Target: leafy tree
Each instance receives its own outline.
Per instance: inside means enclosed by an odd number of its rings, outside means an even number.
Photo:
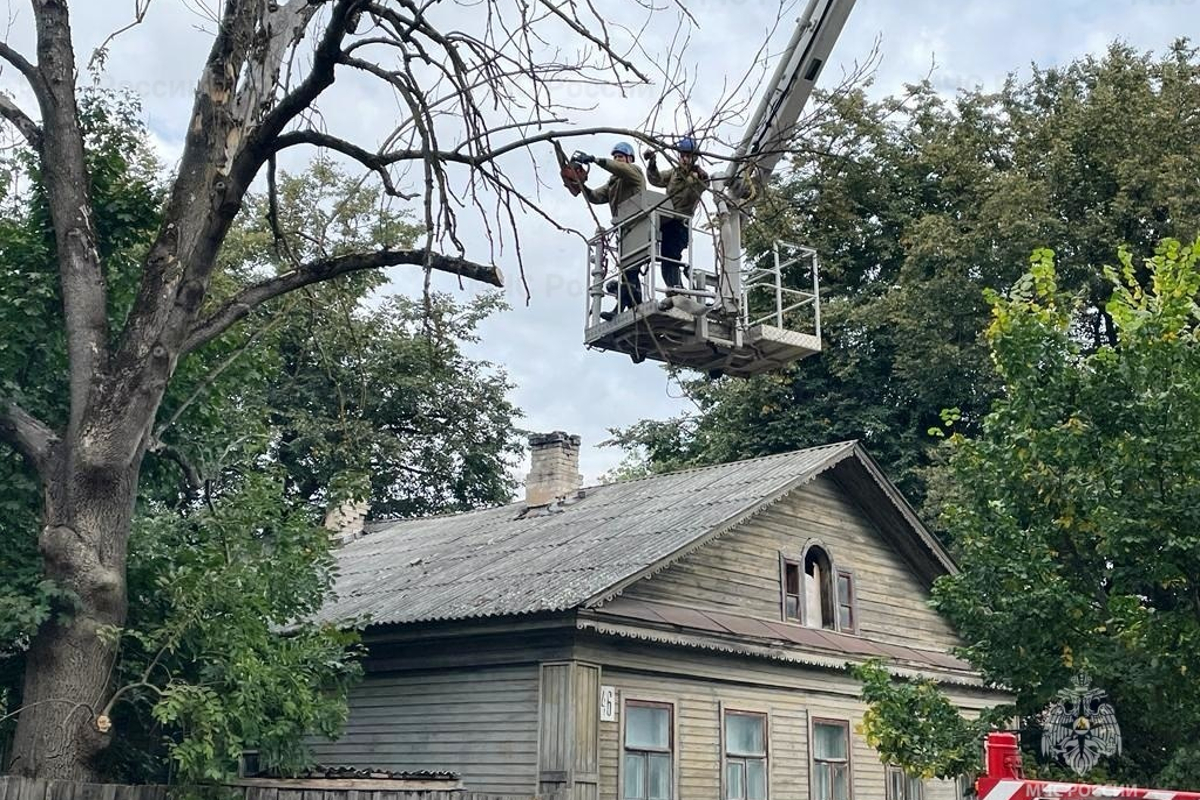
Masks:
[[[1119,269],[1105,271],[1113,291],[1106,307],[1118,341],[1098,347],[1079,331],[1079,318],[1087,313],[1086,298],[1061,290],[1052,251],[1036,251],[1030,272],[1006,295],[990,294],[994,317],[986,335],[1003,390],[974,436],[950,436],[952,485],[945,518],[962,572],[939,580],[934,591],[935,604],[955,625],[967,643],[963,653],[989,680],[1013,690],[1017,712],[1036,727],[1036,715],[1081,671],[1109,693],[1123,729],[1123,753],[1106,765],[1102,778],[1135,784],[1193,787],[1200,783],[1194,744],[1200,733],[1200,541],[1197,536],[1200,509],[1200,240],[1188,247],[1167,239],[1143,265],[1122,248]],[[879,740],[905,723],[893,715],[876,735]],[[947,751],[947,743],[928,740],[910,750]]]
[[[1003,721],[1007,708],[1001,707],[969,720],[963,717],[933,681],[928,679],[895,680],[882,662],[872,661],[851,668],[851,674],[864,685],[860,696],[869,706],[864,714],[862,725],[867,743],[878,751],[885,763],[902,766],[908,774],[925,779],[950,779],[979,772],[981,743],[987,732]]]
[[[60,425],[66,415],[65,341],[61,331],[62,302],[54,262],[54,236],[37,162],[25,151],[9,151],[0,163],[3,192],[0,203],[0,331],[0,391],[20,398],[29,411]],[[127,311],[131,288],[136,285],[136,252],[152,234],[158,222],[162,193],[158,178],[158,166],[147,147],[136,101],[125,95],[91,92],[81,96],[80,121],[84,132],[91,194],[102,202],[97,221],[98,247],[111,266],[109,276],[115,288],[109,315],[114,318]],[[39,626],[49,619],[53,607],[68,607],[72,599],[63,587],[46,578],[39,566],[35,532],[40,528],[40,486],[19,453],[4,447],[0,453],[0,622],[0,684],[10,684],[21,672],[22,655]]]
[[[104,246],[103,205],[98,203],[80,98],[70,5],[64,0],[31,3],[35,53],[29,56],[0,41],[0,57],[22,82],[36,107],[24,108],[11,96],[0,97],[0,122],[26,145],[38,168],[46,218],[41,241],[54,268],[42,302],[62,310],[48,315],[39,343],[54,355],[59,392],[54,409],[36,408],[40,396],[6,370],[0,377],[0,441],[20,455],[24,481],[38,485],[42,506],[36,533],[41,576],[72,597],[69,614],[51,615],[31,635],[10,768],[20,775],[68,779],[87,778],[113,739],[96,714],[116,689],[110,682],[118,644],[95,633],[125,626],[128,612],[127,556],[144,461],[155,441],[161,406],[186,358],[221,338],[262,305],[340,276],[402,264],[500,287],[504,279],[495,264],[470,260],[458,233],[458,212],[469,204],[496,240],[510,246],[521,210],[545,211],[502,168],[504,157],[568,134],[543,130],[547,120],[571,121],[560,92],[574,86],[649,84],[648,73],[624,55],[626,28],[614,31],[593,8],[489,0],[462,31],[463,17],[450,8],[423,9],[399,0],[226,0],[215,9],[209,49],[200,65],[177,167],[166,183],[154,233],[127,254],[141,268],[127,273]],[[221,291],[226,276],[219,255],[252,186],[265,173],[268,186],[280,152],[309,146],[333,150],[378,178],[390,196],[417,198],[423,239],[419,247],[394,246],[298,261],[228,296]],[[322,102],[347,74],[359,75],[400,99],[391,133],[379,141],[355,143],[324,128]],[[564,44],[553,52],[529,46],[529,36]],[[6,323],[0,339],[21,334]],[[645,63],[684,63],[669,52],[664,60]],[[111,40],[95,56],[102,65]],[[410,167],[413,187],[401,182]]]
[[[356,632],[295,622],[318,611],[332,584],[329,534],[306,514],[280,502],[282,487],[278,470],[247,474],[219,501],[185,515],[163,511],[143,514],[136,522],[130,561],[131,615],[126,629],[105,632],[121,642],[114,694],[100,713],[120,735],[108,755],[110,775],[134,782],[171,778],[187,783],[228,778],[235,773],[243,750],[255,749],[263,766],[284,771],[306,765],[305,735],[336,735],[347,714],[346,689],[359,674]]]
[[[96,629],[115,650],[112,696],[90,711],[116,744],[94,768],[120,780],[204,780],[229,775],[243,749],[257,749],[264,764],[288,770],[302,762],[304,734],[334,732],[345,714],[345,686],[357,675],[355,634],[295,623],[318,608],[330,585],[329,535],[317,523],[328,506],[350,496],[372,500],[380,514],[429,513],[507,500],[511,487],[508,469],[516,449],[506,377],[461,352],[477,323],[501,302],[488,294],[464,306],[434,294],[426,304],[373,297],[384,277],[369,272],[307,289],[277,314],[254,313],[251,333],[232,331],[201,347],[181,364],[162,406],[142,477],[129,558],[130,616],[124,625]],[[322,159],[301,175],[279,175],[275,202],[253,196],[228,239],[215,296],[229,297],[268,275],[286,271],[291,257],[320,258],[368,247],[411,243],[419,229],[387,204],[377,183],[353,179]],[[61,315],[45,203],[35,163],[22,153],[7,163],[6,217],[0,224],[0,262],[13,278],[0,285],[0,323],[15,334],[0,342],[0,358],[28,406],[51,420],[65,416],[64,350],[43,346]],[[83,110],[101,243],[112,264],[111,286],[135,286],[140,262],[122,256],[148,241],[158,224],[162,195],[137,104],[129,96],[86,94]],[[24,711],[21,684],[29,643],[40,625],[73,614],[76,597],[42,576],[35,546],[40,494],[21,459],[5,456],[0,490],[0,625],[0,740]],[[127,313],[132,294],[113,293],[113,320]]]
[[[777,188],[779,201],[760,215],[756,236],[806,242],[821,253],[824,353],[779,373],[750,380],[688,381],[699,412],[667,422],[646,421],[615,433],[616,440],[660,470],[761,455],[855,437],[863,440],[910,498],[922,504],[935,443],[927,434],[945,408],[959,408],[959,429],[973,433],[999,391],[983,336],[989,312],[982,290],[1012,287],[1029,252],[1048,244],[1056,248],[1060,284],[1084,297],[1079,334],[1093,349],[1113,341],[1112,319],[1103,311],[1112,288],[1097,268],[1123,243],[1146,253],[1163,237],[1189,238],[1200,226],[1200,198],[1190,178],[1200,170],[1200,144],[1189,126],[1200,112],[1200,59],[1195,48],[1181,40],[1158,58],[1115,44],[1105,55],[1035,72],[1024,82],[1012,77],[999,92],[962,91],[953,99],[942,98],[927,84],[914,86],[906,96],[872,103],[861,91],[832,99],[833,107],[802,144],[811,152]]]

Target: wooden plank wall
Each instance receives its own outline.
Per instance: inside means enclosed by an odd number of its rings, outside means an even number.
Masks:
[[[722,709],[751,711],[768,714],[769,796],[772,800],[809,800],[809,722],[815,716],[850,722],[852,776],[855,800],[883,800],[885,771],[878,755],[858,730],[865,707],[857,697],[861,687],[845,673],[800,669],[792,665],[766,663],[749,659],[737,664],[716,654],[668,651],[649,645],[632,645],[616,650],[599,643],[581,648],[588,660],[605,661],[600,683],[616,688],[619,700],[617,722],[600,722],[600,800],[618,800],[621,780],[621,737],[626,699],[668,703],[674,708],[676,786],[679,799],[721,797],[721,746],[720,723]],[[956,787],[952,781],[927,781],[924,800],[957,800]],[[978,705],[981,699],[952,688],[951,699],[959,705]]]
[[[836,698],[779,689],[767,689],[731,684],[720,687],[709,682],[648,676],[605,670],[604,683],[617,686],[620,703],[617,723],[601,723],[601,800],[614,800],[620,796],[620,736],[625,700],[630,699],[670,703],[674,709],[677,746],[674,754],[679,798],[721,798],[721,745],[720,722],[722,709],[766,713],[768,718],[768,796],[774,800],[809,800],[811,792],[809,730],[811,718],[844,720],[850,723],[852,796],[866,800],[881,800],[884,796],[884,768],[878,756],[856,729],[861,725],[862,706],[839,702]],[[929,781],[925,787],[925,800],[955,800],[955,788],[951,782]]]
[[[853,569],[857,596],[859,634],[879,641],[945,651],[959,643],[949,624],[927,605],[930,596],[909,567],[832,478],[822,476],[722,538],[690,554],[657,575],[629,587],[623,594],[627,598],[670,602],[766,619],[781,620],[779,553],[798,558],[806,542],[815,538],[825,544],[836,567]]]
[[[350,713],[344,732],[337,741],[310,740],[314,760],[321,764],[402,771],[450,771],[460,774],[466,786],[477,791],[531,796],[537,790],[538,664],[405,672],[371,673],[350,691]]]
[[[566,793],[534,795],[491,794],[453,790],[429,790],[407,791],[340,789],[322,789],[320,781],[314,781],[310,787],[292,789],[255,787],[210,787],[213,800],[224,800],[231,797],[241,800],[571,800]],[[31,779],[0,775],[0,800],[170,800],[172,787],[158,786],[134,786],[107,784],[92,784]]]

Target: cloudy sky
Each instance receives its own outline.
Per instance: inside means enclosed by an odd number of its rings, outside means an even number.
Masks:
[[[841,70],[866,57],[878,38],[882,52],[874,91],[885,95],[925,76],[936,61],[933,82],[949,94],[959,87],[996,87],[1010,71],[1065,62],[1087,53],[1100,53],[1117,37],[1143,50],[1161,50],[1179,35],[1200,38],[1200,0],[858,0],[822,80],[831,81]],[[476,354],[505,367],[516,386],[514,400],[525,412],[524,426],[533,430],[566,430],[584,437],[582,472],[589,481],[616,464],[621,454],[613,448],[596,448],[610,428],[628,425],[642,418],[664,418],[689,411],[690,404],[662,369],[649,362],[634,366],[626,356],[586,351],[582,346],[584,251],[578,238],[554,231],[531,216],[521,221],[522,245],[532,297],[527,304],[511,250],[496,259],[508,276],[511,310],[488,322]],[[143,96],[147,121],[168,166],[178,155],[197,74],[210,40],[195,9],[204,0],[152,0],[145,22],[116,40],[101,80],[105,85],[131,88]],[[741,77],[774,17],[778,0],[693,0],[687,4],[696,20],[684,62],[703,84],[694,94],[692,114],[705,117],[704,100],[728,77]],[[394,128],[396,114],[391,92],[367,82],[338,82],[321,105],[327,120],[365,146],[374,146]],[[658,91],[634,92],[627,97],[597,89],[579,89],[569,100],[592,109],[574,115],[576,124],[632,126],[645,117]],[[133,18],[135,0],[78,0],[72,4],[77,52],[82,62],[101,39]],[[594,224],[579,202],[552,187],[542,190],[542,201],[567,225],[590,231]],[[679,21],[675,11],[657,13],[639,39],[652,56],[665,48]],[[8,42],[32,55],[28,0],[10,0]],[[629,0],[604,0],[596,5],[613,11],[614,20],[642,25],[645,9]],[[464,240],[478,260],[488,259],[480,227],[464,216]],[[398,269],[391,274],[395,291],[414,291],[420,281]],[[0,74],[0,86],[29,101],[9,68]],[[577,146],[603,154],[611,144],[611,136],[580,141]],[[532,172],[523,160],[512,168],[534,188]],[[436,278],[437,288],[460,293],[456,280]],[[776,48],[785,42],[790,30],[780,30],[772,42]],[[553,161],[548,148],[538,158]]]

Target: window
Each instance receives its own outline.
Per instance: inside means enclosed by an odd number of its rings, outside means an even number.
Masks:
[[[801,622],[801,591],[800,566],[796,561],[782,560],[783,568],[782,584],[783,588],[783,613],[785,621]]]
[[[850,774],[849,747],[849,723],[845,721],[827,720],[814,721],[812,736],[813,770],[812,800],[849,800]]]
[[[765,714],[729,711],[724,717],[725,766],[724,797],[728,800],[767,800],[767,755],[766,724],[767,718]]]
[[[888,765],[886,775],[887,780],[886,793],[887,800],[923,800],[923,782],[918,778],[908,776],[900,768]]]
[[[827,553],[822,547],[813,545],[806,550],[803,563],[804,573],[804,600],[803,623],[810,627],[832,629],[836,628],[836,623],[833,590],[833,572],[831,562]]]
[[[624,715],[623,794],[624,800],[671,800],[673,791],[672,765],[673,736],[672,707],[667,704],[627,701]]]
[[[853,578],[852,574],[847,570],[839,570],[837,582],[838,592],[838,629],[843,632],[850,633],[855,633],[857,629],[857,620]]]

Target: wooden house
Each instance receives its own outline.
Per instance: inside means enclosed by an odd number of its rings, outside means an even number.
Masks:
[[[958,642],[950,626],[928,606],[930,584],[956,566],[867,453],[855,441],[596,487],[578,488],[578,438],[558,433],[536,437],[525,502],[458,515],[376,524],[339,550],[338,598],[323,610],[325,620],[368,618],[366,678],[352,694],[350,719],[341,739],[314,747],[321,763],[409,770],[453,770],[470,790],[527,796],[564,789],[580,800],[951,800],[962,794],[953,782],[910,780],[882,763],[858,730],[864,708],[844,665],[881,657],[897,675],[932,677],[968,713],[1005,699],[947,651]]]

